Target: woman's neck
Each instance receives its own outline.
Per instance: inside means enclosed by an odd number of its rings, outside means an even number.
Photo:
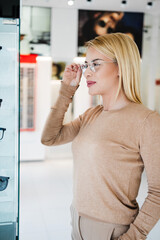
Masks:
[[[109,96],[107,95],[103,95],[102,98],[103,102],[103,106],[104,110],[108,111],[109,110],[114,110],[119,109],[125,106],[130,102],[123,92],[121,91],[118,96],[116,102],[114,100],[115,96],[113,95]]]

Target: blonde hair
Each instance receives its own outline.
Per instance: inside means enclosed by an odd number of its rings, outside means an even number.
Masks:
[[[119,68],[119,84],[115,100],[115,102],[117,98],[121,89],[122,88],[126,96],[130,101],[138,103],[142,103],[141,97],[140,94],[140,56],[138,48],[136,44],[130,37],[125,34],[121,33],[114,33],[110,34],[107,34],[99,36],[85,43],[86,48],[92,47],[106,56],[111,59],[115,61]]]

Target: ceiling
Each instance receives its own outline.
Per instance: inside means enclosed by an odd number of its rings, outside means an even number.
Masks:
[[[128,4],[123,5],[121,4],[122,0],[90,0],[90,3],[86,0],[74,0],[75,2],[73,6],[68,6],[67,1],[69,0],[23,0],[22,4],[24,5],[43,6],[51,7],[64,8],[84,9],[97,10],[110,10],[123,11],[142,12],[150,13],[156,15],[160,15],[160,0],[126,0]],[[148,9],[147,7],[147,3],[149,2],[153,2],[152,8]]]

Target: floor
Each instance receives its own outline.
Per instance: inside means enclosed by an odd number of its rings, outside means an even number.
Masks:
[[[71,240],[70,234],[71,230],[70,221],[70,212],[69,208],[72,200],[72,159],[56,159],[52,160],[48,160],[40,162],[21,162],[21,180],[20,203],[20,240]],[[139,192],[137,200],[141,208],[144,200],[147,194],[147,186],[145,173],[143,173],[141,186]],[[147,240],[160,240],[160,220],[154,228],[150,233]]]

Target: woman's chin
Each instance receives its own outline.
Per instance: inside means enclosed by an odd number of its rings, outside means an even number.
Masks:
[[[89,95],[93,96],[98,95],[96,93],[92,92],[89,91],[89,93],[88,91]]]
[[[89,89],[88,93],[90,93],[88,94],[92,96],[99,95],[99,93],[90,89]]]

